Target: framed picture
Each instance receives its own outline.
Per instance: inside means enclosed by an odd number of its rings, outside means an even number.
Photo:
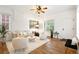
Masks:
[[[39,29],[39,21],[34,20],[30,20],[29,23],[29,28],[32,29]]]

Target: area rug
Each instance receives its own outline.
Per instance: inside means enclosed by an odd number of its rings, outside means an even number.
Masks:
[[[17,52],[19,51],[14,52],[14,49],[12,45],[12,42],[8,41],[10,42],[6,42],[7,47],[10,54],[28,54],[37,48],[41,46],[49,41],[48,39],[42,40],[39,39],[38,41],[38,39],[33,42],[31,42],[27,41],[27,46],[26,50],[22,52],[22,51]]]

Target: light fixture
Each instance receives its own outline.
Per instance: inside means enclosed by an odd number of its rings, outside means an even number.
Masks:
[[[47,9],[47,7],[39,6],[41,5],[36,5],[35,8],[31,9],[32,10],[38,14],[40,14],[45,13],[45,12]]]

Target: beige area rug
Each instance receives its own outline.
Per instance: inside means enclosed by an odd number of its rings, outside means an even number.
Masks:
[[[7,47],[10,54],[28,54],[37,48],[41,46],[49,41],[48,39],[42,40],[39,39],[38,41],[38,39],[33,42],[26,41],[27,45],[26,49],[24,50],[26,51],[19,51],[13,52],[15,51],[12,45],[12,42],[8,41],[10,42],[6,42]]]

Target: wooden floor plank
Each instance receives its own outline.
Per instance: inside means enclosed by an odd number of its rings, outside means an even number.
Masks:
[[[30,53],[31,54],[65,54],[66,47],[65,46],[65,42],[67,41],[62,41],[58,39],[56,39],[52,38],[54,39],[49,39],[50,41],[41,46]],[[0,44],[0,52],[1,54],[5,54],[8,53],[8,50],[5,43],[2,45],[1,41]],[[70,49],[69,50],[67,54],[75,54],[76,52],[76,50]]]
[[[51,40],[47,43],[36,49],[29,54],[65,54],[66,47],[65,46],[65,42],[67,41],[62,41],[58,39],[49,39]],[[70,49],[70,52],[69,50],[68,54],[74,54],[76,53],[72,51],[72,49]],[[74,51],[76,51],[75,49]]]

